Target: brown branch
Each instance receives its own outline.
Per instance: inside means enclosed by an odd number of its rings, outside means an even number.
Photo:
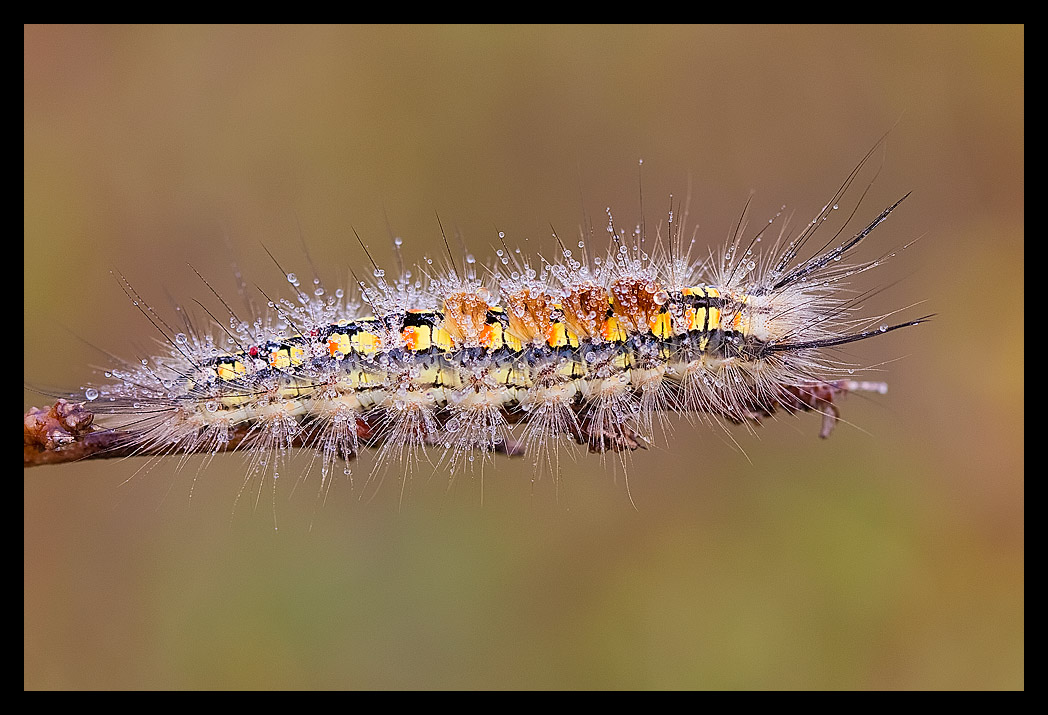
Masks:
[[[93,424],[95,414],[83,404],[60,399],[54,405],[45,409],[33,407],[24,415],[24,467],[64,463],[92,459],[122,458],[132,456],[157,456],[184,452],[190,450],[174,450],[170,449],[148,450],[134,444],[133,435],[127,432],[99,428]],[[232,433],[230,441],[218,448],[217,452],[237,450],[248,433],[248,426],[242,426]]]
[[[92,459],[106,459],[139,456],[164,456],[202,451],[192,446],[143,448],[133,433],[94,426],[94,414],[85,404],[60,399],[47,409],[33,407],[24,415],[24,467],[71,462]],[[842,380],[829,382],[813,382],[796,386],[781,386],[774,398],[761,400],[754,398],[742,413],[726,413],[719,415],[737,424],[744,422],[760,423],[779,409],[789,412],[816,411],[823,415],[821,437],[828,438],[839,418],[839,411],[834,402],[835,396],[852,391],[884,391],[884,384]],[[581,433],[571,437],[580,444],[588,444],[591,452],[630,451],[646,447],[645,440],[624,424],[611,434],[599,432],[583,418]],[[209,446],[206,451],[214,453],[236,451],[249,448],[243,444],[251,430],[250,425],[242,424],[232,430],[227,441],[216,447]],[[524,455],[524,443],[508,439],[496,447],[495,451],[511,456]],[[374,438],[374,428],[362,419],[357,419],[358,437],[365,442]],[[314,447],[309,433],[302,433],[291,442],[293,447]],[[506,415],[510,422],[520,419],[517,415]]]
[[[169,446],[147,449],[135,443],[135,435],[124,431],[99,428],[93,424],[94,416],[85,403],[77,403],[61,399],[47,409],[32,407],[24,416],[24,467],[65,463],[91,459],[108,459],[141,456],[151,457],[200,452],[200,450],[186,447],[174,448]],[[243,444],[250,431],[250,425],[242,424],[230,431],[228,441],[215,448],[208,447],[208,453],[232,452],[250,448]],[[508,440],[496,446],[495,451],[510,456],[519,456],[524,454],[523,444],[515,440]],[[363,420],[357,419],[358,437],[363,440],[371,439],[373,429]],[[297,448],[313,446],[309,434],[299,434],[290,445]]]

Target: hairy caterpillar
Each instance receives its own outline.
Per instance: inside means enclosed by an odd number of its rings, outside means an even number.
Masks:
[[[311,282],[284,271],[293,295],[237,312],[212,288],[220,308],[203,327],[180,312],[180,324],[171,325],[121,276],[124,291],[162,337],[160,355],[112,366],[104,382],[67,395],[50,409],[29,411],[24,422],[26,465],[92,456],[195,454],[241,449],[250,454],[251,474],[273,472],[291,448],[314,449],[325,482],[337,463],[353,459],[365,446],[380,449],[379,464],[411,463],[432,450],[452,469],[499,451],[544,460],[558,441],[584,445],[589,451],[625,453],[645,446],[665,414],[680,413],[733,423],[757,423],[779,412],[821,412],[821,437],[828,437],[839,416],[835,398],[850,391],[885,392],[885,383],[851,380],[854,366],[837,361],[833,348],[923,322],[928,316],[895,324],[861,313],[863,294],[848,290],[849,279],[882,263],[888,255],[855,262],[853,252],[907,197],[893,203],[855,231],[844,231],[859,208],[831,235],[824,227],[853,183],[865,158],[810,223],[793,236],[784,221],[775,239],[766,236],[776,219],[748,236],[742,218],[722,254],[700,256],[673,208],[652,237],[640,223],[630,233],[616,227],[608,211],[608,248],[597,251],[595,237],[585,235],[569,249],[555,232],[557,257],[527,256],[502,244],[490,265],[452,256],[442,268],[430,261],[390,279],[372,262],[374,279],[330,292],[315,272]]]

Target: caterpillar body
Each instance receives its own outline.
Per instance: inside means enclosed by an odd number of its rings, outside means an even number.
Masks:
[[[96,456],[213,453],[235,448],[249,450],[253,471],[272,469],[291,448],[316,449],[325,480],[338,462],[351,460],[365,447],[378,447],[382,463],[413,462],[430,449],[453,469],[496,452],[527,454],[539,461],[558,440],[584,445],[592,452],[628,452],[645,446],[666,414],[681,413],[734,423],[756,423],[778,412],[814,411],[823,414],[821,436],[828,437],[839,415],[835,397],[856,390],[885,392],[885,384],[850,379],[853,368],[834,357],[833,348],[922,322],[926,317],[894,324],[861,313],[862,297],[845,288],[850,278],[880,264],[886,256],[856,263],[851,253],[906,197],[888,207],[854,233],[839,230],[814,252],[809,247],[858,173],[858,166],[814,219],[794,237],[783,226],[769,251],[757,251],[773,221],[748,238],[742,219],[721,257],[693,258],[695,239],[685,242],[683,221],[671,211],[653,239],[640,224],[629,234],[608,221],[609,248],[596,254],[592,238],[579,240],[577,252],[560,242],[556,259],[526,256],[503,245],[492,264],[481,267],[470,257],[436,269],[432,260],[391,280],[375,265],[373,281],[358,281],[353,290],[328,292],[318,276],[310,282],[285,272],[294,296],[272,300],[249,316],[238,315],[216,291],[222,310],[205,328],[183,317],[177,328],[169,324],[122,278],[126,293],[163,336],[161,354],[107,370],[105,382],[67,396],[49,409],[29,411],[25,419],[26,463],[42,454]]]

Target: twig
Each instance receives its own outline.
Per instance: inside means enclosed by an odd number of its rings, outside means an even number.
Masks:
[[[206,449],[191,445],[145,448],[135,433],[101,428],[93,424],[95,415],[85,404],[61,399],[47,409],[33,407],[24,415],[24,467],[64,463],[92,459],[106,459],[139,456],[153,457],[189,453],[219,453],[251,448],[243,443],[251,431],[250,424],[242,423],[231,430],[228,440],[216,446],[209,444]],[[781,408],[788,413],[814,411],[824,415],[820,437],[828,437],[839,419],[839,411],[833,400],[836,396],[853,391],[884,392],[885,384],[840,380],[781,387],[774,398],[755,399],[741,414],[725,413],[720,415],[735,423],[746,421],[758,424]],[[630,451],[646,447],[645,440],[624,425],[613,434],[603,432],[583,421],[581,433],[571,436],[579,444],[588,444],[591,452]],[[495,451],[511,456],[522,456],[525,451],[524,443],[508,439],[496,446]],[[365,420],[357,418],[358,437],[365,441],[374,437],[374,430]],[[294,438],[291,447],[314,447],[309,433],[303,432]],[[510,422],[520,415],[506,415]]]
[[[24,415],[24,468],[94,459],[108,459],[141,456],[165,456],[204,451],[190,447],[164,447],[148,449],[142,447],[130,432],[100,428],[94,425],[94,414],[83,404],[60,399],[48,409],[33,407]],[[249,424],[241,424],[229,432],[229,440],[216,447],[207,447],[207,453],[233,452],[251,448],[243,443],[250,431]],[[511,456],[521,456],[524,452],[523,445],[515,440],[508,440],[495,448],[498,452]],[[311,444],[309,435],[303,433],[293,440],[291,447],[305,447]],[[358,421],[358,432],[364,437],[370,434],[370,427],[362,421]]]

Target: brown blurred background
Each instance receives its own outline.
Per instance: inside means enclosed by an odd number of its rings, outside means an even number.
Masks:
[[[79,338],[124,357],[148,351],[154,334],[108,273],[119,269],[158,307],[211,300],[187,262],[235,296],[230,267],[234,252],[250,283],[277,290],[283,281],[262,248],[305,273],[300,232],[327,281],[337,283],[366,260],[351,233],[354,227],[387,265],[390,226],[413,261],[441,250],[436,214],[482,258],[502,230],[509,244],[550,253],[550,224],[570,237],[586,215],[601,225],[609,205],[623,226],[638,220],[637,161],[643,159],[644,212],[649,225],[663,219],[670,195],[689,196],[700,245],[720,246],[752,189],[755,223],[786,206],[806,222],[880,135],[890,130],[879,175],[859,215],[865,220],[909,190],[914,194],[875,235],[865,257],[921,237],[861,287],[887,286],[869,309],[938,314],[932,323],[853,346],[846,355],[879,367],[889,394],[846,399],[843,424],[824,442],[812,414],[730,434],[682,423],[629,466],[630,503],[621,469],[596,457],[564,458],[558,481],[522,459],[492,462],[481,472],[449,478],[427,465],[411,475],[403,496],[396,466],[378,491],[363,487],[375,458],[367,454],[320,504],[318,474],[291,490],[304,461],[285,469],[276,497],[237,497],[245,472],[239,454],[186,465],[100,462],[31,469],[24,476],[24,687],[30,688],[1024,688],[1024,28],[1018,27],[29,27],[24,29],[24,382],[77,389],[106,359]]]

